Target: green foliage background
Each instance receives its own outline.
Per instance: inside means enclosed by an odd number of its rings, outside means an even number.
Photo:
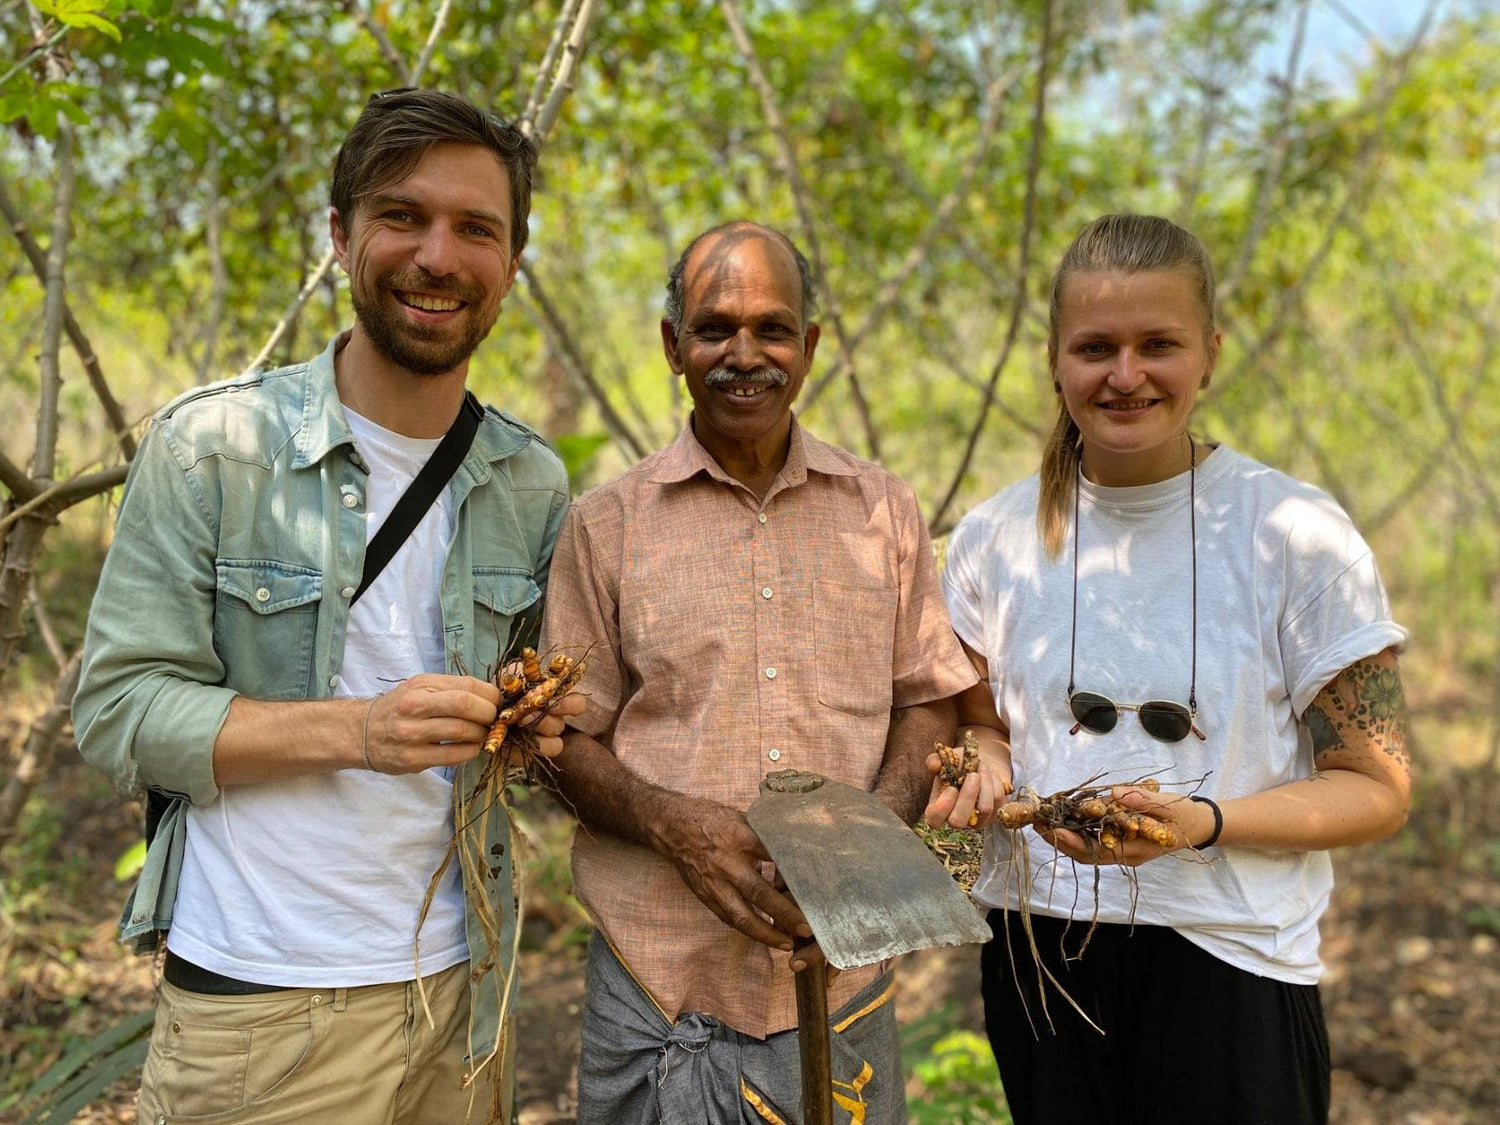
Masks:
[[[1377,46],[1345,82],[1299,72],[1290,85],[1266,47],[1299,19],[1298,2],[1086,4],[1053,0],[1049,93],[1036,187],[1035,245],[1020,333],[998,383],[998,401],[943,527],[975,501],[1031,469],[1054,407],[1045,365],[1045,295],[1051,265],[1080,223],[1106,210],[1141,209],[1178,217],[1204,237],[1221,267],[1226,353],[1198,414],[1201,432],[1332,490],[1375,542],[1405,618],[1470,676],[1482,677],[1495,652],[1496,494],[1496,155],[1500,22],[1489,4],[1439,4],[1409,58],[1401,42]],[[0,118],[10,119],[0,175],[35,230],[47,231],[51,145],[59,112],[78,124],[80,171],[68,294],[132,420],[198,380],[234,375],[255,352],[326,247],[326,175],[331,154],[368,93],[400,81],[372,38],[341,4],[59,0],[50,19],[71,72],[56,82],[22,62],[0,87]],[[742,6],[803,170],[830,289],[851,332],[914,246],[919,259],[855,352],[886,464],[912,481],[932,510],[956,472],[1013,300],[1034,108],[1041,3],[748,3]],[[603,6],[576,85],[543,160],[530,261],[583,360],[647,448],[666,442],[683,418],[683,400],[660,358],[655,328],[665,267],[692,232],[732,215],[763,217],[807,242],[759,100],[716,4],[642,0]],[[608,477],[630,459],[617,444],[591,449],[604,429],[524,281],[473,368],[479,393],[536,422],[578,459],[580,486]],[[473,0],[453,6],[429,79],[514,115],[529,89],[557,9]],[[13,245],[3,247],[4,450],[19,464],[29,454],[42,290]],[[61,475],[112,456],[105,426],[82,379],[66,380]],[[303,310],[275,360],[307,357],[349,317],[340,279],[330,278]],[[867,453],[847,381],[840,376],[804,413],[816,431]],[[437,4],[386,2],[370,10],[399,54],[417,54]],[[965,178],[983,122],[986,84],[1008,73],[993,140]],[[3,12],[9,43],[31,42],[25,4]],[[957,185],[950,219],[929,237],[936,206]],[[838,362],[833,333],[825,332],[821,371]],[[207,237],[212,213],[219,214],[218,255]]]

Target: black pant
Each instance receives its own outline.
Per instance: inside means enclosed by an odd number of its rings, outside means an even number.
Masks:
[[[1288,984],[1231,967],[1166,927],[1100,924],[1081,959],[1064,963],[1060,947],[1066,929],[1067,956],[1076,956],[1089,924],[1033,915],[1031,922],[1041,960],[1105,1035],[1091,1028],[1049,982],[1043,1014],[1036,969],[1018,912],[988,914],[994,936],[982,952],[986,1025],[1015,1125],[1122,1125],[1200,1122],[1216,1125],[1325,1125],[1329,1107],[1329,1050],[1317,987]]]

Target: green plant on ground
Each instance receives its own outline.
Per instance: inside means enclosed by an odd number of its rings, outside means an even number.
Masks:
[[[909,1114],[914,1125],[1010,1125],[1011,1118],[1006,1108],[994,1056],[985,1037],[968,1030],[956,1030],[945,1034],[932,1045],[926,1057],[916,1064],[914,1071],[924,1093],[909,1099]]]

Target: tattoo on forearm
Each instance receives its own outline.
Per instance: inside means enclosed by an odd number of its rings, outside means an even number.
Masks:
[[[1304,714],[1303,721],[1310,732],[1315,760],[1329,751],[1352,750],[1368,746],[1389,755],[1403,766],[1410,765],[1406,738],[1406,708],[1400,676],[1391,659],[1382,655],[1361,660],[1350,666],[1322,690]]]

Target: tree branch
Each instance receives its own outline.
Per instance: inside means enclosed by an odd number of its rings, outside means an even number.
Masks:
[[[9,490],[15,500],[22,502],[28,501],[37,494],[37,487],[23,469],[0,452],[0,480]]]
[[[1221,300],[1232,294],[1247,272],[1264,231],[1272,192],[1281,175],[1290,141],[1289,127],[1296,90],[1296,82],[1311,0],[1301,0],[1287,62],[1279,110],[1273,133],[1274,138],[1262,175],[1257,181],[1249,226],[1234,264],[1220,287]]]
[[[1046,123],[1045,118],[1053,28],[1053,0],[1045,0],[1042,11],[1042,33],[1038,53],[1037,84],[1032,117],[1023,224],[1010,319],[1003,345],[992,369],[979,415],[969,435],[963,456],[946,493],[930,520],[929,526],[934,536],[946,532],[945,517],[962,485],[995,398],[999,380],[1017,337],[1026,302],[1031,255],[1031,243],[1036,221],[1036,195]]]
[[[274,352],[292,325],[296,323],[302,309],[321,284],[337,258],[334,249],[330,246],[276,324],[270,335],[257,354],[243,370],[244,375],[260,369]],[[378,43],[384,42],[383,55],[387,46],[391,51],[386,57],[408,85],[413,85],[420,80],[441,31],[447,21],[451,6],[449,0],[445,0],[435,17],[431,30],[417,65],[409,71],[383,32],[379,32],[374,23],[357,0],[347,0],[346,6],[352,10],[359,21],[371,31]]]
[[[113,488],[125,481],[130,467],[122,464],[86,474],[79,472],[38,492],[0,519],[0,532],[6,531],[14,524],[33,513],[44,512],[44,521],[50,521],[60,511]],[[9,568],[9,550],[7,546],[7,568]]]
[[[40,352],[40,399],[38,411],[36,444],[31,463],[31,473],[38,483],[50,480],[55,467],[61,385],[60,355],[65,303],[65,268],[76,183],[74,164],[74,131],[71,122],[59,116],[55,150],[53,221],[51,239],[47,252],[42,336]]]
[[[520,269],[528,284],[529,294],[542,314],[541,324],[551,338],[557,352],[565,361],[565,365],[583,385],[597,404],[606,427],[614,439],[622,444],[638,461],[649,452],[638,439],[611,403],[561,317],[527,261],[523,258]]]
[[[64,296],[64,330],[83,367],[90,384],[117,436],[126,460],[134,456],[136,445],[121,407],[109,388],[96,354],[75,318]],[[0,213],[10,227],[38,278],[45,283],[46,273],[46,257],[5,190],[4,182],[0,179]]]
[[[260,369],[276,349],[284,335],[299,316],[302,309],[321,284],[336,259],[335,251],[330,245],[317,265],[280,318],[258,353],[243,370],[242,374],[250,374]]]
[[[1469,443],[1461,419],[1450,404],[1442,377],[1434,368],[1426,350],[1422,347],[1410,317],[1386,270],[1378,265],[1384,260],[1362,226],[1355,225],[1353,229],[1363,248],[1366,261],[1377,269],[1386,306],[1403,344],[1423,380],[1448,432],[1450,448],[1458,453],[1491,519],[1500,524],[1500,496],[1492,482],[1493,471],[1485,467]]]
[[[1199,79],[1204,92],[1204,107],[1190,172],[1183,180],[1180,188],[1179,213],[1188,218],[1194,213],[1197,196],[1201,187],[1211,139],[1222,119],[1220,107],[1227,91],[1225,82],[1212,72],[1213,54],[1211,49],[1206,61],[1210,66],[1210,74]],[[1215,0],[1212,12],[1206,19],[1216,38],[1219,30],[1219,20],[1224,8],[1224,0]]]
[[[1216,396],[1222,388],[1257,361],[1256,357],[1278,339],[1290,320],[1293,308],[1329,253],[1336,237],[1351,222],[1373,170],[1375,149],[1384,132],[1385,119],[1396,90],[1400,87],[1410,63],[1427,32],[1439,0],[1430,0],[1419,23],[1394,65],[1388,80],[1376,100],[1375,122],[1365,135],[1355,159],[1355,177],[1334,215],[1325,225],[1320,243],[1293,283],[1280,289],[1277,306],[1266,329],[1230,372],[1213,383],[1200,397],[1200,403],[1206,403]]]
[[[555,71],[559,51],[576,17],[581,0],[565,0],[554,26],[552,34],[537,71],[532,88],[522,113],[517,120],[517,127],[529,137],[534,126],[535,120],[543,101],[547,83]]]
[[[759,57],[733,0],[720,0],[720,7],[761,101],[763,114],[776,142],[777,162],[788,183],[804,234],[812,255],[815,278],[821,288],[828,317],[836,337],[840,361],[847,372],[853,401],[861,422],[871,457],[878,462],[881,455],[879,441],[859,379],[848,334],[844,325],[837,296],[827,275],[826,264],[812,214],[809,189],[802,175],[795,149],[774,92],[763,70]]]
[[[574,81],[587,37],[598,10],[597,0],[580,0],[569,34],[564,44],[562,55],[547,98],[535,121],[533,138],[539,148],[544,144],[561,111],[562,103],[574,87]],[[531,123],[528,119],[522,127],[524,132]]]
[[[344,8],[371,36],[378,48],[381,55],[397,74],[404,85],[409,87],[417,85],[412,73],[407,67],[406,61],[396,49],[387,35],[359,0],[344,0]]]
[[[28,602],[39,633],[60,674],[65,670],[68,658],[61,645],[52,624],[50,615],[41,596],[33,574],[28,591]]]
[[[892,305],[910,276],[927,256],[939,235],[947,228],[960,201],[965,197],[977,171],[990,149],[1001,119],[1000,106],[1002,98],[1023,71],[1023,67],[1015,67],[996,78],[987,88],[984,95],[984,116],[974,148],[951,188],[932,210],[928,224],[895,271],[884,283],[849,341],[850,352],[856,351]],[[844,373],[845,366],[841,355],[830,368],[810,387],[801,404],[801,411],[805,416],[829,384]]]
[[[452,0],[443,0],[435,16],[427,38],[410,73],[410,81],[412,85],[419,85],[433,56],[437,44],[451,12]]]
[[[224,212],[224,202],[221,189],[222,144],[215,139],[210,141],[206,172],[209,199],[205,211],[205,241],[210,263],[211,280],[208,319],[203,329],[197,368],[197,382],[201,384],[207,381],[213,365],[217,340],[224,315],[227,297],[228,279],[222,248],[222,231]]]
[[[0,792],[0,854],[14,837],[20,817],[30,793],[43,776],[55,752],[56,745],[69,720],[71,701],[77,687],[82,656],[81,646],[67,663],[56,684],[51,705],[33,722],[14,769]]]

